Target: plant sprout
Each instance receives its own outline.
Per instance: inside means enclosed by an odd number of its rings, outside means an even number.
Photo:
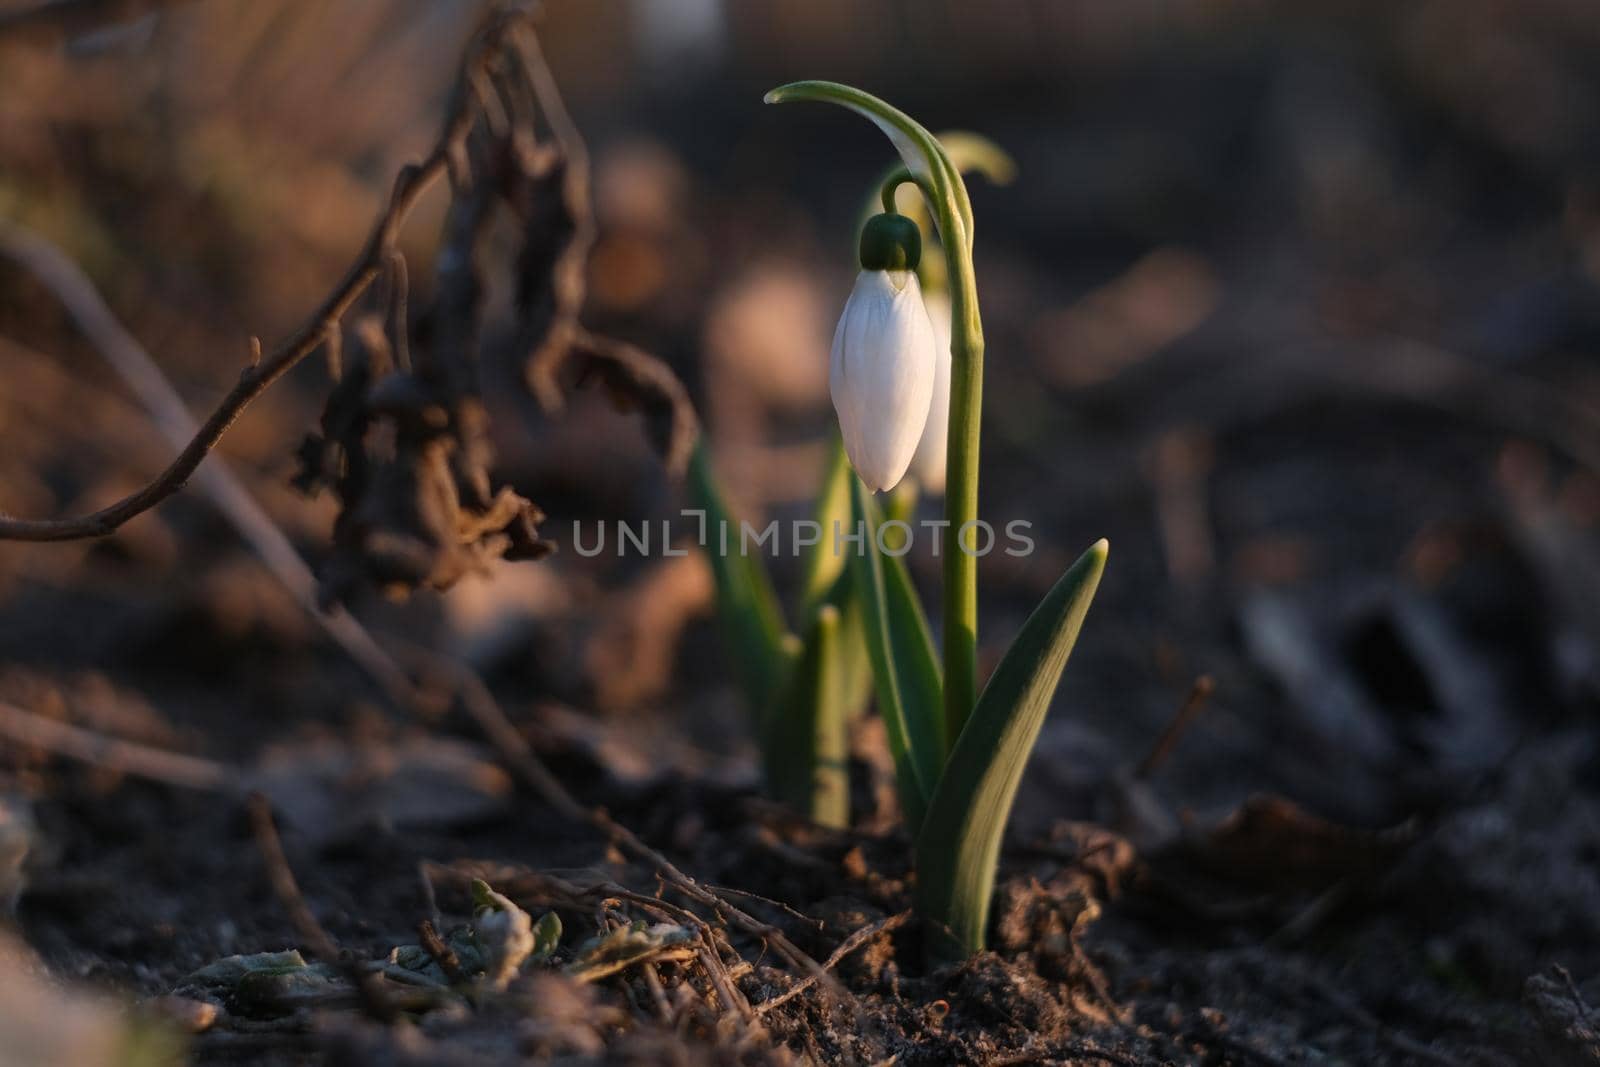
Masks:
[[[840,322],[831,359],[830,388],[842,426],[815,510],[823,536],[807,560],[800,635],[789,632],[771,582],[759,559],[741,551],[711,552],[721,614],[759,734],[768,789],[827,826],[848,824],[847,727],[871,688],[886,729],[917,872],[915,906],[929,933],[928,952],[935,961],[959,959],[983,949],[1000,845],[1018,784],[1104,568],[1108,544],[1097,541],[1072,565],[1031,614],[979,695],[976,678],[978,467],[984,345],[972,255],[973,216],[959,161],[1004,181],[1011,168],[1003,153],[974,135],[947,135],[942,142],[905,114],[867,93],[835,83],[808,80],[769,92],[767,102],[818,101],[840,104],[868,118],[887,134],[904,163],[890,171],[876,193],[883,209],[863,225],[860,244],[861,274]],[[941,655],[890,527],[914,505],[917,476],[944,496]],[[692,489],[713,524],[732,521],[702,448],[691,463]],[[944,256],[920,259],[919,212],[899,213],[897,191],[908,183],[918,190]],[[867,532],[850,554],[825,532],[840,528]],[[946,290],[949,328],[930,318],[921,290],[935,296],[931,314],[943,317]],[[892,489],[882,509],[872,491]],[[909,465],[913,476],[895,489]]]
[[[768,792],[823,825],[843,828],[850,821],[846,759],[848,724],[865,712],[873,685],[860,604],[850,593],[851,574],[831,540],[834,527],[852,524],[851,468],[840,433],[833,437],[813,515],[820,539],[804,556],[805,579],[798,612],[803,632],[791,632],[760,556],[746,553],[742,541],[730,541],[727,551],[710,551],[721,627],[753,718],[763,758],[763,777]],[[943,259],[924,255],[917,269],[935,336],[937,361],[930,412],[943,420],[948,409],[950,312]],[[919,488],[942,493],[945,449],[944,432],[925,426],[910,471],[888,498],[886,519],[906,520],[914,509]],[[1010,158],[989,140],[966,131],[946,131],[938,136],[959,171],[977,171],[996,183],[1008,182],[1015,170]],[[734,527],[734,519],[701,440],[692,456],[689,489],[713,528]],[[879,211],[881,184],[905,168],[898,165],[873,184],[862,223]],[[920,198],[908,200],[903,214],[925,231],[932,222]]]

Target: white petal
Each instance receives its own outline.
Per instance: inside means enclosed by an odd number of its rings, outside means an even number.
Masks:
[[[948,296],[940,291],[927,296],[926,305],[933,329],[937,348],[934,387],[927,421],[910,467],[911,472],[926,491],[942,495],[946,482],[947,458],[947,441],[952,367],[951,334],[952,309]]]
[[[840,319],[830,359],[830,388],[849,460],[870,489],[887,490],[899,482],[911,462],[928,416],[936,371],[936,341],[914,272],[862,271]]]

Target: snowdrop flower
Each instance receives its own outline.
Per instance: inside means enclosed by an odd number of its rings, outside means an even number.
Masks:
[[[935,379],[928,417],[909,470],[923,489],[932,494],[942,494],[946,485],[947,441],[951,386],[952,355],[951,351],[952,309],[948,295],[942,292],[930,292],[926,298],[926,307],[934,330],[936,347]]]
[[[880,214],[869,220],[861,235],[860,253],[861,271],[837,327],[830,358],[830,390],[849,461],[870,490],[889,490],[899,482],[910,465],[927,422],[937,374],[938,342],[922,296],[915,269],[920,255],[920,234],[915,223],[900,215]]]

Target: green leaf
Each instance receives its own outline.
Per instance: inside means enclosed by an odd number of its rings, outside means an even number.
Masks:
[[[848,707],[839,672],[840,611],[832,604],[818,606],[800,655],[791,671],[784,700],[763,745],[768,787],[777,798],[806,813],[820,825],[842,828],[849,825],[848,748]]]
[[[836,524],[841,533],[847,532],[851,519],[851,470],[840,434],[835,430],[831,437],[827,465],[814,510],[815,520],[819,528],[819,542],[811,548],[806,561],[803,599],[800,618],[809,620],[822,602],[833,602],[835,587],[845,571],[846,556],[835,550],[834,533]]]
[[[866,642],[862,610],[859,598],[855,596],[851,568],[840,573],[821,601],[836,608],[839,612],[838,639],[834,642],[835,674],[838,679],[847,721],[854,721],[864,713],[873,687],[873,677]],[[846,558],[841,552],[839,557],[843,562]]]
[[[725,641],[731,652],[750,707],[757,720],[758,732],[766,730],[792,655],[787,648],[790,641],[771,580],[758,555],[746,555],[739,549],[738,524],[726,503],[712,471],[702,438],[690,458],[689,487],[696,504],[706,512],[706,551],[714,576],[719,617]],[[720,551],[719,532],[725,529],[730,531],[728,551]]]
[[[884,517],[886,521],[892,520],[910,525],[914,517],[919,493],[916,481],[910,478],[905,478],[885,495]],[[910,543],[910,532],[896,532],[896,537],[891,543],[891,548],[902,549]]]
[[[847,557],[835,548],[834,535],[836,523],[841,535],[853,529],[851,491],[853,475],[838,432],[831,437],[828,462],[814,512],[819,531],[818,543],[811,548],[805,562],[806,577],[800,619],[812,619],[821,604],[832,604],[840,613],[837,641],[832,642],[832,655],[837,661],[831,668],[838,681],[847,722],[863,714],[872,686],[872,676],[863,633],[861,608],[851,591],[850,571],[846,566]]]
[[[884,555],[877,548],[878,513],[864,484],[858,478],[852,479],[855,523],[871,544],[861,546],[851,559],[851,571],[862,610],[867,649],[872,665],[880,714],[884,720],[894,762],[901,801],[911,833],[916,834],[940,776],[944,755],[942,720],[942,686],[937,659],[920,602],[901,558]]]
[[[1077,560],[1029,617],[983,691],[952,752],[916,840],[917,910],[933,927],[930,945],[936,958],[960,959],[984,948],[988,912],[1001,842],[1020,778],[1105,567],[1108,545],[1101,539]]]

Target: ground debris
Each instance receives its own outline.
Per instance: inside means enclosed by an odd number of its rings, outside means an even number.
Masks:
[[[1529,976],[1524,988],[1523,1007],[1535,1029],[1536,1039],[1549,1063],[1556,1064],[1587,1065],[1600,1064],[1600,1019],[1586,1002],[1571,974],[1557,965],[1548,973]]]
[[[1275,889],[1322,888],[1344,878],[1373,878],[1391,869],[1398,857],[1418,838],[1418,827],[1408,824],[1380,831],[1359,829],[1319,817],[1283,796],[1257,795],[1249,798],[1215,826],[1196,835],[1188,846],[1197,860],[1230,879]]]
[[[321,573],[321,599],[327,604],[340,603],[368,583],[394,596],[419,587],[446,590],[467,574],[485,573],[492,559],[536,559],[552,550],[537,534],[542,512],[505,486],[492,492],[487,463],[492,457],[483,405],[474,393],[460,391],[461,376],[396,365],[394,336],[386,335],[381,319],[370,317],[357,324],[357,341],[343,377],[328,397],[320,433],[307,438],[301,449],[302,470],[296,484],[307,492],[329,485],[338,496],[342,507],[335,526],[333,552]],[[450,358],[474,358],[467,352]]]
[[[577,949],[573,962],[567,966],[566,973],[583,982],[593,982],[648,962],[684,962],[696,956],[692,946],[698,936],[695,931],[670,923],[648,924],[642,921],[636,921],[595,937]]]
[[[534,934],[533,923],[528,914],[503,895],[495,891],[485,882],[477,879],[472,886],[475,908],[473,938],[482,952],[484,963],[484,979],[491,988],[497,991],[502,990],[534,954],[538,944]],[[554,936],[559,940],[559,919]]]
[[[214,962],[190,974],[177,985],[172,995],[222,1005],[230,1014],[246,1018],[270,1018],[292,1014],[303,1008],[327,1005],[354,1005],[354,991],[334,966],[306,961],[299,951],[292,950],[232,956]]]

